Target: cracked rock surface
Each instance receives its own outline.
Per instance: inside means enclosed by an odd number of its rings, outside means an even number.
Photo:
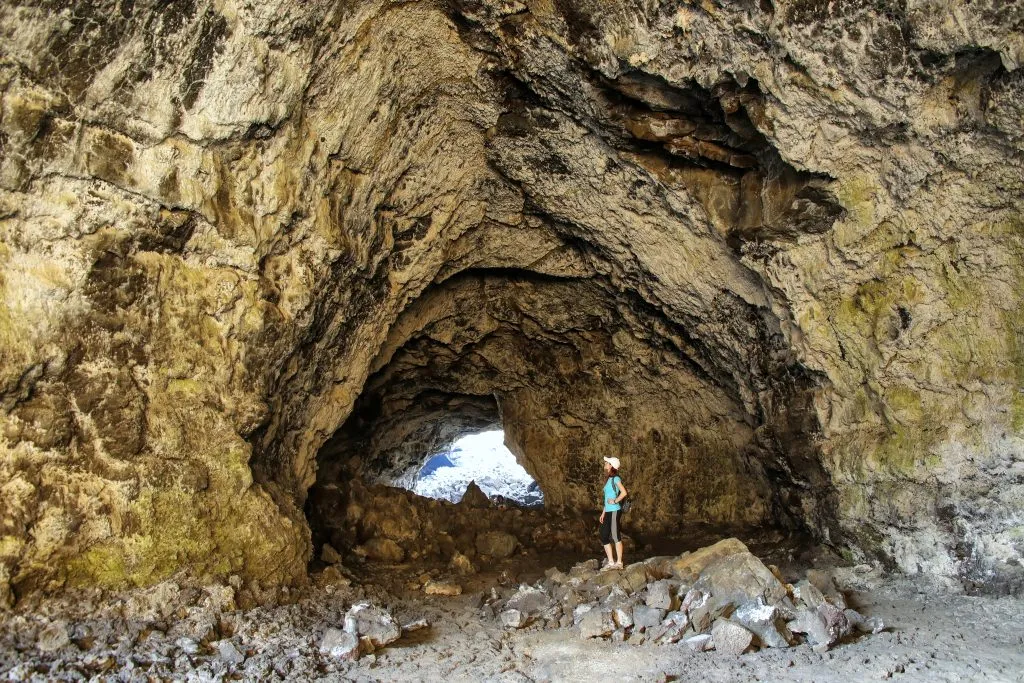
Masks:
[[[133,1],[3,1],[0,8],[0,605],[76,587],[147,586],[184,571],[201,585],[236,574],[243,604],[306,582],[314,535],[338,522],[309,516],[306,502],[353,478],[392,484],[416,469],[438,443],[500,423],[510,447],[555,508],[592,509],[600,455],[618,454],[635,501],[634,528],[653,534],[690,522],[796,528],[887,568],[959,579],[972,589],[1020,591],[1024,496],[1023,220],[1024,7],[1004,0],[818,3],[799,0],[724,2],[446,0],[439,2]]]

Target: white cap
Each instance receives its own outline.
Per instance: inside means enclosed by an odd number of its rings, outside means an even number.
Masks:
[[[614,469],[618,470],[620,467],[620,462],[618,458],[614,457],[604,457],[603,460],[611,465]]]

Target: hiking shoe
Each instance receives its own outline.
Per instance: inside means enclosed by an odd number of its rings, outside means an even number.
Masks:
[[[617,563],[610,563],[606,561],[600,569],[601,572],[606,572],[618,568]]]

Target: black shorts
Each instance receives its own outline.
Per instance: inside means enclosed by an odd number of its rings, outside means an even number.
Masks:
[[[621,531],[620,527],[622,515],[622,510],[616,511],[606,511],[604,514],[604,521],[600,528],[600,536],[602,545],[621,542]]]

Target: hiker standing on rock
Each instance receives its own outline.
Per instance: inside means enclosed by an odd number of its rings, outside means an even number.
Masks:
[[[604,457],[604,470],[606,478],[602,493],[603,499],[603,509],[600,519],[600,536],[607,558],[602,570],[621,569],[623,565],[623,544],[621,539],[620,526],[622,510],[621,501],[627,496],[627,492],[618,474],[620,463],[619,459],[615,457]],[[618,559],[614,559],[612,542],[614,544]]]

